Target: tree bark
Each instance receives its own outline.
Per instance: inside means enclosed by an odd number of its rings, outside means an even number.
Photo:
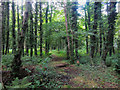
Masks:
[[[2,53],[4,56],[5,48],[5,28],[6,20],[5,17],[6,19],[6,15],[5,12],[6,14],[5,2],[2,2]]]
[[[102,57],[105,62],[108,52],[109,52],[110,57],[112,55],[113,47],[114,31],[115,29],[114,24],[115,26],[116,12],[116,2],[110,2],[110,5],[108,11],[108,21],[109,27],[108,27],[107,40],[106,38],[107,41],[105,45],[104,53],[103,53]]]
[[[78,59],[78,37],[77,32],[78,34],[77,28],[78,30],[77,23],[77,13],[78,15],[77,10],[78,7],[77,6],[78,2],[73,2],[72,4],[73,6],[72,5],[72,10],[71,14],[72,12],[72,17],[71,21],[72,25],[72,29],[75,33],[75,39],[74,37],[75,43],[75,58]]]
[[[6,49],[5,54],[9,53],[9,3],[8,1],[6,6],[7,12],[5,13],[7,13],[6,17],[7,15],[7,23],[6,28],[7,26],[6,30],[7,32],[6,43]]]
[[[26,29],[27,27],[26,26],[28,22],[28,18],[29,14],[28,16],[28,11],[30,7],[30,2],[26,2],[25,6],[26,4],[26,9],[24,15],[23,24],[22,29],[20,33],[20,39],[18,41],[18,49],[14,55],[14,57],[11,68],[12,68],[12,75],[15,77],[20,77],[21,75],[20,70],[22,66],[21,56],[22,54],[22,49],[23,51],[22,47],[24,46],[24,42]]]
[[[92,31],[94,35],[91,35],[91,53],[90,54],[91,58],[94,58],[95,50],[95,49],[97,46],[97,41],[96,43],[97,39],[96,35],[97,33],[97,27],[98,23],[97,25],[98,14],[97,13],[98,9],[97,5],[98,7],[99,2],[95,2],[94,5],[94,20],[93,31]]]
[[[48,36],[47,36],[49,31],[47,31],[47,26],[46,27],[46,31],[45,35],[46,33],[45,38],[45,54],[47,55],[49,51],[48,48],[48,43],[49,45],[48,40]],[[48,3],[47,1],[47,6],[45,15],[46,25],[47,25],[48,21],[48,10],[49,8]]]
[[[40,2],[40,56],[42,57],[43,54],[42,49],[43,37],[43,36],[42,23],[43,22],[42,19],[42,2]]]
[[[35,8],[35,54],[37,57],[37,33],[38,21],[37,17],[38,15],[38,4],[37,6],[38,3],[36,1]]]
[[[33,44],[34,40],[33,37],[34,39],[33,34],[33,17],[32,8],[32,4],[30,4],[31,8],[30,6],[30,55],[32,58],[33,54]]]
[[[85,10],[85,25],[86,33],[88,29],[87,24],[87,18],[86,7]],[[88,35],[86,35],[86,53],[88,54],[89,53],[88,44]]]
[[[12,35],[13,39],[12,48],[13,46],[12,52],[15,53],[16,51],[16,41],[15,28],[15,21],[16,23],[15,14],[15,4],[16,3],[12,2]]]
[[[66,30],[67,38],[67,56],[71,56],[70,55],[70,41],[68,34],[69,36],[68,31],[68,27],[67,16],[66,9],[66,5],[64,1],[64,7],[65,19]],[[68,57],[68,58],[69,58],[70,57]],[[69,54],[69,55],[68,55],[68,54]]]
[[[2,53],[2,20],[3,16],[2,18],[2,13],[4,10],[4,2],[0,1],[0,61],[1,63]],[[1,74],[0,77],[2,77]],[[0,82],[2,82],[1,80]],[[1,64],[0,63],[0,65],[1,65]]]

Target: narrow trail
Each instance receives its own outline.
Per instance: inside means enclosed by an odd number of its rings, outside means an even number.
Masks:
[[[50,62],[49,66],[55,68],[55,71],[59,74],[64,75],[64,79],[63,77],[62,80],[59,80],[64,82],[64,84],[63,88],[66,88],[64,87],[68,88],[68,87],[73,88],[118,88],[118,84],[111,82],[104,81],[104,78],[103,80],[98,76],[100,75],[95,74],[96,72],[83,69],[83,67],[75,65],[76,64],[72,65],[65,61],[65,58],[54,56],[56,55],[52,55],[52,57],[53,57],[51,62]],[[100,67],[99,67],[97,71],[102,74],[103,73],[104,75],[105,70],[104,72],[104,68]],[[97,77],[95,78],[92,77]]]

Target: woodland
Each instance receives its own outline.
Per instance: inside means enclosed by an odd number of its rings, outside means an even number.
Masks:
[[[119,88],[120,82],[120,15],[119,11],[120,11],[118,7],[120,4],[119,0],[101,0],[97,1],[83,0],[62,0],[64,1],[56,0],[52,1],[52,0],[41,1],[35,0],[8,0],[7,2],[3,1],[0,5],[0,58],[1,62],[0,81],[0,89],[21,88],[45,88],[43,89],[52,88],[56,89],[65,88]]]

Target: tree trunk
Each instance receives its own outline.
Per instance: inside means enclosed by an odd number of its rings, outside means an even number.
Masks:
[[[87,17],[86,8],[85,11],[85,25],[86,33],[88,29],[87,24]],[[89,53],[88,46],[88,35],[86,35],[86,53],[88,54]]]
[[[77,10],[78,7],[77,6],[78,2],[73,2],[72,5],[73,3],[72,9],[72,13],[71,11],[72,15],[72,20],[71,18],[72,25],[72,29],[75,33],[75,58],[78,59],[78,34],[77,36],[78,31],[77,28],[78,30],[77,25],[77,13],[78,15]]]
[[[48,3],[47,1],[47,6],[45,15],[46,25],[46,31],[45,35],[46,33],[45,38],[45,54],[47,55],[49,51],[48,48],[48,43],[49,45],[48,40],[48,36],[47,36],[49,31],[47,29],[48,17],[48,10],[49,8]]]
[[[102,32],[103,34],[102,27],[102,21],[101,14],[102,16],[101,9],[101,3],[100,1],[98,7],[99,5],[99,10],[98,8],[99,12],[98,10],[99,16],[99,20],[100,24],[99,22],[100,35],[100,57],[102,53]]]
[[[16,3],[12,2],[12,33],[13,41],[12,45],[13,49],[12,48],[13,52],[14,54],[16,51],[16,41],[15,28],[15,21],[16,23],[15,14],[15,4]]]
[[[37,22],[38,18],[37,20],[38,12],[38,6],[36,1],[35,8],[35,54],[37,57],[37,32],[38,20]]]
[[[2,2],[2,53],[4,56],[5,48],[5,28],[6,20],[5,17],[6,19],[6,15],[5,12],[6,14],[5,2]]]
[[[20,2],[22,2],[21,11],[21,15],[22,25],[23,23],[23,0]],[[22,50],[22,54],[24,57],[24,46],[23,44]],[[22,29],[22,28],[21,27],[21,29]]]
[[[116,2],[112,2],[111,0],[110,4],[108,12],[109,12],[108,15],[108,24],[109,24],[107,36],[107,43],[105,45],[105,49],[102,57],[105,62],[107,54],[109,52],[110,57],[112,55],[113,47],[114,31],[115,29],[114,24],[115,26],[116,12]]]
[[[7,23],[6,28],[7,26],[6,30],[7,32],[6,45],[6,49],[5,54],[9,53],[9,2],[7,2],[7,7],[6,5],[7,13],[6,11],[7,15],[6,13],[7,19]]]
[[[98,7],[99,2],[95,2],[94,5],[94,20],[93,31],[92,31],[94,35],[91,35],[91,54],[90,52],[91,58],[93,58],[95,53],[95,49],[97,46],[97,41],[96,43],[97,39],[95,35],[97,34],[97,24],[98,14],[97,13],[98,9],[97,5]]]
[[[20,33],[20,39],[18,41],[18,49],[16,53],[15,52],[14,57],[11,68],[12,68],[12,75],[15,77],[19,77],[22,75],[19,75],[23,73],[20,73],[20,70],[22,66],[21,56],[22,54],[22,49],[23,51],[22,47],[24,46],[24,41],[26,29],[27,27],[26,26],[28,22],[28,11],[30,7],[30,3],[29,2],[25,2],[27,3],[24,5],[26,5],[26,9],[24,15],[23,24],[22,29]]]
[[[65,19],[66,30],[67,38],[67,58],[71,57],[70,56],[70,40],[68,34],[69,36],[68,31],[68,25],[67,18],[66,5],[64,1],[64,7]],[[68,56],[68,54],[69,54],[69,55]]]
[[[40,54],[41,58],[43,54],[42,52],[42,48],[43,38],[43,36],[42,23],[43,22],[42,19],[42,2],[40,2]]]
[[[33,17],[32,8],[32,4],[29,6],[31,6],[30,9],[30,55],[32,58],[33,54],[33,44],[34,40],[33,37],[34,39],[33,34]]]
[[[3,16],[2,14],[4,10],[4,2],[1,2],[0,0],[0,61],[1,63],[2,53],[2,17],[3,19],[2,15]],[[0,77],[2,77],[1,74]],[[0,82],[2,82],[1,80]],[[1,65],[1,64],[0,63],[0,65]]]

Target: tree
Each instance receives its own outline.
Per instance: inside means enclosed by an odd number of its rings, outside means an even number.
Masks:
[[[43,22],[42,17],[42,2],[40,2],[40,55],[42,58],[42,49],[43,37],[43,36],[42,23]]]
[[[102,32],[103,34],[102,25],[102,20],[101,16],[102,16],[101,10],[102,4],[101,6],[101,2],[99,2],[98,7],[99,18],[98,16],[99,20],[99,24],[100,36],[100,48],[99,46],[100,50],[100,57],[102,53]]]
[[[45,35],[46,33],[45,38],[45,54],[47,55],[49,51],[48,49],[49,43],[48,42],[48,38],[47,33],[48,35],[48,31],[47,28],[48,30],[47,26],[46,27],[46,31]],[[45,15],[46,26],[47,24],[48,22],[48,16],[49,6],[47,1],[47,6]]]
[[[27,27],[26,26],[28,22],[28,14],[29,16],[28,11],[29,9],[31,4],[29,3],[31,2],[26,2],[25,6],[26,4],[26,10],[25,10],[23,22],[22,29],[19,36],[20,36],[20,39],[18,41],[18,49],[14,55],[14,57],[11,68],[12,68],[12,75],[15,77],[20,77],[20,73],[21,75],[20,71],[21,67],[22,67],[22,63],[21,59],[22,51],[23,50],[22,47],[24,46],[24,42],[26,29]]]
[[[109,26],[108,27],[108,31],[106,41],[107,39],[105,46],[104,52],[102,56],[102,57],[105,62],[106,58],[106,57],[109,51],[110,57],[112,55],[113,47],[114,31],[115,29],[114,24],[115,26],[116,12],[116,1],[114,2],[110,1],[110,4],[108,14],[108,22]]]
[[[2,52],[2,13],[4,10],[4,2],[0,2],[0,58],[1,60]]]
[[[6,19],[6,15],[5,12],[6,14],[5,2],[2,2],[2,53],[4,56],[5,48],[5,28],[6,20],[5,17]]]
[[[86,33],[88,29],[87,22],[87,14],[86,10],[87,6],[85,6],[85,11],[84,9],[85,15],[85,25]],[[89,53],[88,44],[88,35],[86,35],[86,53],[88,54]]]
[[[17,6],[17,23],[18,29],[18,33],[20,32],[20,28],[19,19],[19,6],[18,4]],[[18,2],[17,0],[17,5],[18,3]],[[20,34],[18,34],[18,35],[19,35]]]
[[[66,42],[67,46],[67,58],[71,57],[70,56],[70,40],[68,34],[69,36],[68,29],[68,23],[67,18],[66,5],[64,1],[64,7],[65,19],[66,30],[67,38]]]
[[[7,2],[6,9],[7,22],[7,26],[6,24],[7,29],[6,27],[7,34],[6,37],[7,35],[6,40],[6,49],[5,54],[9,53],[9,2]]]
[[[97,48],[97,36],[96,38],[97,33],[97,29],[98,23],[97,24],[98,19],[98,15],[97,10],[98,12],[98,6],[99,2],[95,2],[94,5],[94,19],[93,32],[92,30],[93,34],[92,36],[91,34],[91,50],[90,54],[91,58],[93,58],[95,53],[95,48]]]
[[[38,20],[37,15],[38,17],[38,3],[36,1],[35,8],[35,55],[37,55],[37,32]]]
[[[33,44],[34,40],[33,37],[34,39],[33,34],[33,17],[32,8],[32,4],[30,4],[31,8],[30,6],[30,55],[32,58],[33,54]]]
[[[15,4],[16,3],[12,2],[12,31],[13,41],[12,45],[13,43],[12,47],[14,48],[12,49],[14,54],[16,51],[16,41],[15,28],[15,21],[16,23],[15,14]]]
[[[72,4],[73,4],[71,12],[72,13],[72,18],[71,17],[72,29],[75,32],[75,37],[74,38],[75,40],[74,41],[75,41],[75,58],[78,59],[78,40],[77,39],[78,39],[78,35],[77,34],[78,32],[77,32],[78,27],[77,27],[77,15],[78,13],[77,13],[77,9],[79,8],[77,7],[78,2],[73,2]],[[74,50],[73,51],[74,51]],[[74,53],[74,52],[73,52]]]

